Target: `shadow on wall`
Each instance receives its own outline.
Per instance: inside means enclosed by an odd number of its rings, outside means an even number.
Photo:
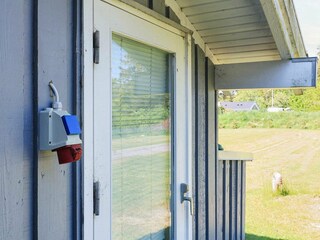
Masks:
[[[246,234],[246,238],[244,239],[249,240],[285,240],[287,239],[276,238],[272,238],[264,236],[260,236],[252,234]]]

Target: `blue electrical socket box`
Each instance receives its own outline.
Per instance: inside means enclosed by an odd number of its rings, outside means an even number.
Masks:
[[[61,117],[66,131],[67,135],[79,135],[81,132],[80,126],[77,117],[74,115],[65,115]]]

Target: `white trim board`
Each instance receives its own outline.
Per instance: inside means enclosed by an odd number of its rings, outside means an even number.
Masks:
[[[82,117],[83,127],[83,146],[82,171],[82,179],[83,193],[82,198],[83,222],[82,235],[83,239],[93,239],[93,167],[93,127],[93,50],[92,46],[93,40],[93,0],[84,0],[83,3],[83,73],[82,105],[83,119]]]
[[[278,49],[283,60],[293,58],[306,57],[306,51],[303,42],[299,26],[292,1],[286,0],[284,3],[284,0],[260,0],[261,5],[271,30],[274,39],[276,43]]]
[[[228,151],[218,151],[218,160],[221,161],[253,161],[253,154],[251,153],[246,152]]]

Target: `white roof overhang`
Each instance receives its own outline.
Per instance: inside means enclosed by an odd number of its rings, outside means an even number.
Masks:
[[[182,26],[192,30],[195,41],[216,66],[216,89],[263,88],[301,88],[315,86],[317,58],[308,58],[302,37],[293,2],[292,0],[176,0],[165,0],[166,5],[170,7],[180,19]],[[253,73],[252,69],[260,69]],[[299,60],[292,60],[296,58],[303,58]],[[258,62],[268,62],[263,64]]]
[[[170,6],[175,13],[180,19],[182,25],[192,30],[195,41],[205,52],[215,65],[245,62],[255,62],[306,57],[306,53],[292,0],[196,0],[166,0],[166,5]]]

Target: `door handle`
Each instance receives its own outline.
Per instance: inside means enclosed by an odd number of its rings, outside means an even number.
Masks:
[[[189,185],[185,183],[183,183],[179,186],[181,187],[180,191],[181,189],[181,203],[183,203],[185,201],[189,202],[190,210],[190,214],[193,215],[194,215],[194,209],[193,200],[192,196],[186,196],[186,195],[189,191]]]

